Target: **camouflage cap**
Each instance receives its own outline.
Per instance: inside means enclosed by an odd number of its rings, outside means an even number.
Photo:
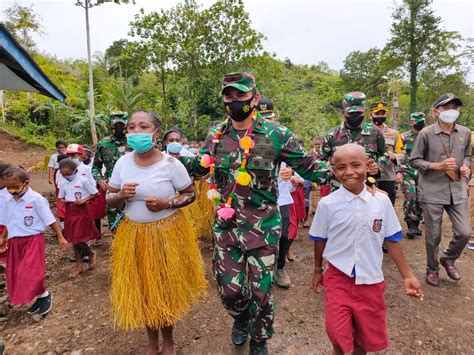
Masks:
[[[125,126],[128,122],[128,113],[126,112],[118,111],[114,111],[109,115],[109,119],[110,125],[113,125],[117,123],[123,123]]]
[[[374,113],[381,111],[388,111],[388,106],[386,102],[380,101],[379,101],[372,103],[370,106],[370,111]]]
[[[256,109],[263,117],[268,119],[272,119],[275,117],[274,108],[272,100],[266,97],[260,97],[259,101],[256,107]]]
[[[253,75],[249,73],[241,72],[237,72],[233,73],[229,73],[224,76],[222,83],[222,94],[227,87],[232,87],[238,90],[246,93],[250,91],[256,87],[255,79]]]
[[[451,93],[447,93],[438,97],[436,101],[433,104],[433,108],[437,108],[438,107],[447,104],[448,102],[455,101],[459,107],[463,105],[462,101],[458,97]]]
[[[425,114],[422,112],[415,112],[410,114],[410,121],[415,121],[415,123],[420,123],[425,122]]]
[[[366,95],[362,92],[351,92],[346,94],[345,93],[342,103],[342,108],[345,113],[360,112],[365,112],[365,107],[367,100]]]

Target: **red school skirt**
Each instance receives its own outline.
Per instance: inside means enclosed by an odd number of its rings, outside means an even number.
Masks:
[[[94,220],[103,219],[106,215],[106,191],[103,190],[99,188],[99,196],[95,198],[87,205],[89,212],[90,217]]]
[[[6,262],[8,250],[2,253],[0,253],[0,264],[6,264]],[[1,225],[0,226],[0,235],[2,234],[5,229],[5,226]]]
[[[56,188],[55,194],[56,198],[56,217],[62,219],[64,219],[65,215],[65,208],[64,204],[58,197],[58,193],[59,191],[57,187]]]
[[[87,205],[76,205],[71,202],[67,202],[65,208],[66,212],[64,224],[64,236],[67,241],[73,244],[76,244],[89,241],[98,238],[99,234],[93,220],[90,215]]]
[[[6,270],[6,278],[8,294],[11,304],[15,304],[19,305],[28,304],[38,296],[46,291],[45,276],[45,243],[43,233],[26,237],[14,237],[8,239],[8,244]]]

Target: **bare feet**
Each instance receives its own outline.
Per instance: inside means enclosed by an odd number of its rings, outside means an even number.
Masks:
[[[294,261],[296,257],[296,255],[290,250],[292,249],[288,250],[287,256],[287,260],[290,261]]]
[[[76,263],[76,264],[72,271],[69,275],[70,278],[75,278],[81,274],[84,270],[84,266],[82,265],[82,261],[81,263]]]
[[[175,347],[175,343],[173,342],[169,343],[165,342],[163,342],[163,349],[161,354],[164,355],[176,355]]]
[[[95,251],[91,249],[90,248],[89,263],[88,269],[91,270],[95,269],[97,265],[96,260],[96,251]]]
[[[159,347],[160,346],[153,347],[150,345],[149,345],[145,354],[148,355],[160,355],[161,353]]]

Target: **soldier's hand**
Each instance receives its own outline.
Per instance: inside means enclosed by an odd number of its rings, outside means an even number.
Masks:
[[[127,183],[122,186],[122,188],[119,193],[120,194],[122,198],[126,200],[134,197],[136,192],[136,187],[140,184],[138,183]]]
[[[321,290],[323,283],[323,275],[322,271],[315,271],[315,272],[312,278],[310,287],[314,292],[319,293],[321,292]]]
[[[403,181],[403,174],[401,173],[397,173],[396,176],[396,182],[397,184],[401,184]]]
[[[378,174],[379,170],[379,168],[374,159],[369,159],[368,162],[368,174],[370,175],[374,175]]]
[[[107,179],[103,179],[99,181],[99,185],[100,187],[103,191],[107,191],[108,187],[108,181]]]
[[[170,208],[169,207],[169,203],[168,199],[164,199],[157,197],[148,197],[144,199],[147,209],[151,211],[152,212],[158,212],[162,210]]]
[[[471,171],[469,167],[465,165],[462,165],[459,170],[460,170],[461,175],[464,177],[469,177],[469,176],[471,173]]]

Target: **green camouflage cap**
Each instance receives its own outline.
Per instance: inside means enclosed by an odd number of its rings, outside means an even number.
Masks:
[[[367,99],[366,95],[362,92],[352,92],[345,94],[342,103],[342,108],[345,113],[360,112],[365,112],[365,107],[367,100]]]
[[[410,114],[410,121],[415,121],[415,123],[420,123],[425,122],[425,114],[422,112],[415,112]]]
[[[237,72],[233,73],[229,73],[224,76],[222,83],[222,94],[227,87],[232,87],[238,90],[246,93],[250,91],[256,87],[255,79],[253,75],[249,73],[242,72],[242,73]]]
[[[109,119],[110,125],[113,125],[117,123],[123,123],[125,126],[128,122],[128,113],[126,112],[118,111],[114,111],[109,115]]]

